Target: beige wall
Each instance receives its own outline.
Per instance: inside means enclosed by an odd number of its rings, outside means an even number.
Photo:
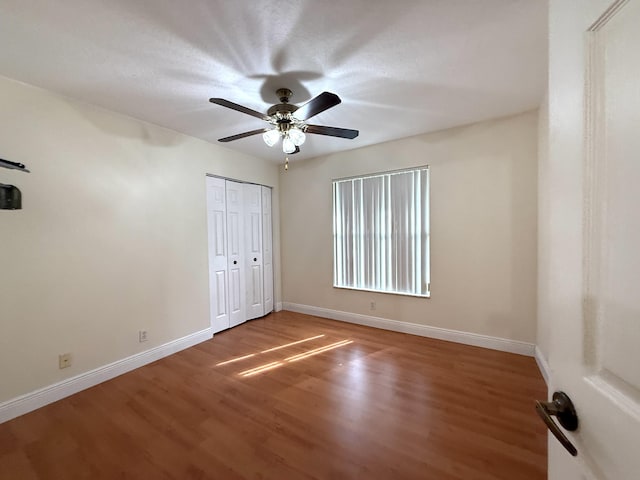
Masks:
[[[80,103],[0,77],[0,157],[24,163],[33,171],[29,174],[0,168],[0,182],[18,185],[23,195],[23,211],[0,211],[0,402],[209,327],[207,236],[205,202],[205,173],[209,173],[274,186],[274,266],[276,271],[275,298],[280,301],[279,266],[278,167],[190,137]],[[57,354],[72,351],[75,365],[65,370],[58,370]],[[138,329],[149,330],[149,342],[138,344]]]
[[[536,339],[537,150],[538,112],[529,112],[520,115],[382,144],[292,164],[288,172],[281,172],[281,217],[283,300],[287,302],[481,334],[534,343]],[[426,164],[431,168],[431,299],[337,289],[332,287],[332,220],[331,179],[336,178]],[[376,302],[376,311],[369,310],[371,301]]]
[[[550,224],[546,221],[551,215],[549,180],[549,116],[548,95],[545,95],[539,111],[538,134],[538,218],[545,221],[538,221],[538,288],[537,311],[537,334],[536,339],[537,347],[546,361],[549,357],[550,325],[552,308],[550,301],[552,296],[550,291],[551,287],[549,280],[551,270],[550,239]]]

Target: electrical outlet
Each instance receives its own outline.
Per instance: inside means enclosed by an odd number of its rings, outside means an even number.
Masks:
[[[370,302],[370,310],[372,310],[372,311],[376,309],[376,303],[374,302]]]
[[[59,369],[69,368],[72,364],[72,357],[71,353],[65,353],[59,355]]]
[[[148,339],[148,331],[144,330],[140,330],[139,333],[139,342],[142,343],[147,341]]]

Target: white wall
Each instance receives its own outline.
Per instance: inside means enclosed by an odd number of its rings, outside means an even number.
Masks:
[[[18,185],[23,195],[23,211],[0,211],[0,402],[209,327],[205,174],[209,173],[274,186],[274,265],[276,273],[275,298],[280,299],[278,192],[277,166],[149,124],[66,99],[43,90],[0,77],[0,158],[25,163],[32,172],[28,174],[0,168],[0,182]],[[75,359],[72,367],[59,371],[57,354],[70,351]],[[138,344],[138,329],[148,329],[149,342]]]
[[[537,150],[538,112],[529,112],[520,115],[396,141],[291,164],[288,173],[281,172],[281,218],[283,298],[286,302],[329,309],[534,343],[536,339]],[[431,299],[426,299],[332,288],[332,179],[426,164],[431,168]],[[376,302],[376,311],[369,310],[371,301]]]

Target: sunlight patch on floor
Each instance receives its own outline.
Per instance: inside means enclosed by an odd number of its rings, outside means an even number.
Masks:
[[[351,344],[354,341],[345,339],[325,346],[309,350],[293,356],[288,357],[281,361],[276,361],[250,369],[240,372],[239,376],[244,377],[248,377],[267,371],[277,368],[286,364],[294,362],[316,355]]]
[[[274,351],[306,342],[321,338],[325,336],[324,334],[314,336],[310,337],[297,341],[278,346],[261,351],[257,353],[253,353],[237,357],[232,358],[228,360],[218,363],[214,366],[222,366],[247,359],[259,354],[269,353]]]

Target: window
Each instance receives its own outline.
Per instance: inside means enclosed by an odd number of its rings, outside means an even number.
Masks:
[[[429,297],[429,205],[428,166],[414,169],[376,174],[353,178],[333,180],[334,287]]]

